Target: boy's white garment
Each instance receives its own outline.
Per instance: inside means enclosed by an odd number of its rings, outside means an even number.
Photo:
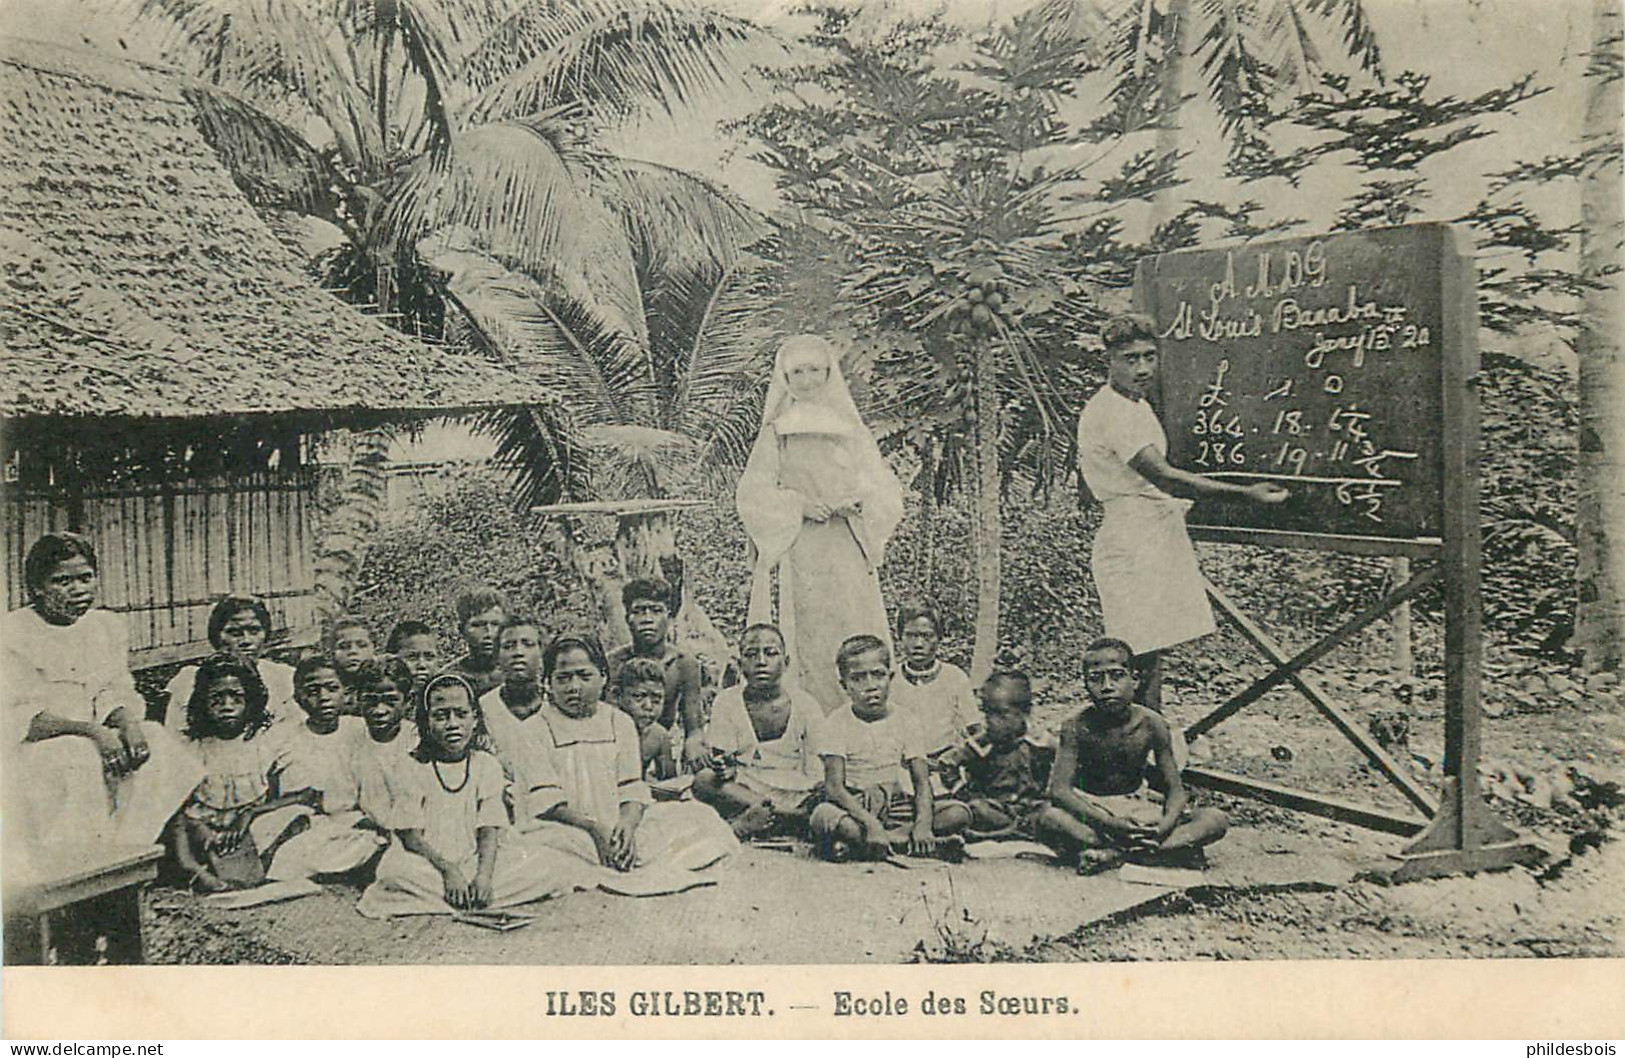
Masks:
[[[1107,384],[1086,403],[1078,422],[1079,467],[1089,488],[1104,505],[1105,517],[1093,543],[1091,568],[1101,600],[1106,634],[1126,641],[1137,654],[1161,650],[1215,631],[1202,576],[1183,520],[1191,502],[1167,495],[1128,464],[1135,454],[1149,446],[1166,456],[1167,440],[1161,424],[1147,400],[1131,400]]]
[[[979,715],[979,708],[967,674],[952,663],[938,661],[931,671],[925,674],[912,673],[904,664],[891,684],[891,708],[912,714],[919,728],[924,750],[930,756],[958,745],[965,739]]]
[[[479,706],[496,755],[508,780],[515,826],[522,832],[533,830],[539,825],[540,815],[553,805],[533,801],[533,791],[541,784],[547,765],[542,759],[539,738],[552,738],[539,711],[522,720],[515,717],[504,702],[499,686],[480,697]]]
[[[259,659],[256,668],[268,692],[267,711],[275,725],[296,720],[302,721],[305,715],[294,699],[294,668],[266,659]],[[182,668],[165,687],[169,700],[164,719],[164,727],[179,736],[186,728],[188,705],[194,689],[198,668],[194,665]]]
[[[331,815],[358,808],[362,743],[369,740],[365,725],[358,717],[342,716],[333,732],[322,735],[312,731],[305,720],[286,725],[286,760],[281,779],[281,790],[286,793],[308,788],[316,789],[323,795],[322,810]]]
[[[366,733],[357,747],[359,807],[365,815],[379,825],[388,828],[393,814],[393,806],[400,793],[405,771],[417,763],[410,754],[417,744],[416,733],[404,726],[391,741],[379,743]]]
[[[858,718],[849,704],[826,717],[817,730],[816,741],[819,758],[840,757],[846,760],[846,785],[859,790],[877,787],[899,790],[913,789],[904,764],[906,760],[925,757],[925,753],[917,724],[912,716],[891,706],[886,716],[871,722]]]
[[[814,730],[823,720],[823,714],[815,699],[792,687],[785,688],[791,704],[784,733],[778,738],[765,742],[759,741],[740,685],[720,690],[713,704],[711,718],[706,730],[707,741],[712,749],[739,754],[741,774],[747,769],[801,776],[812,781],[801,789],[810,789],[820,776],[821,771],[816,753]]]
[[[266,875],[273,880],[286,880],[350,872],[367,863],[388,840],[375,830],[356,828],[364,817],[360,807],[363,744],[369,740],[364,722],[354,717],[341,717],[337,729],[329,734],[316,734],[303,720],[285,725],[287,757],[280,781],[284,793],[313,787],[322,793],[322,812],[309,815],[307,829],[279,847]]]

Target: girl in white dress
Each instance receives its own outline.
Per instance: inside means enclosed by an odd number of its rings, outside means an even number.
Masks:
[[[534,848],[503,840],[509,829],[502,768],[493,754],[474,688],[460,676],[448,673],[430,679],[418,707],[419,746],[413,755],[415,766],[405,771],[402,794],[393,806],[390,824],[396,837],[379,863],[376,881],[364,892],[357,909],[370,918],[417,914],[449,914],[465,910],[506,908],[551,897],[570,889],[571,859],[553,850]]]
[[[543,654],[543,674],[549,697],[535,716],[529,807],[544,823],[530,834],[535,842],[572,853],[584,861],[625,873],[645,866],[674,871],[699,871],[717,864],[737,848],[737,840],[726,823],[708,806],[694,802],[654,802],[643,776],[639,734],[629,715],[601,701],[608,667],[602,648],[594,637],[568,634],[554,638]]]
[[[284,730],[273,727],[266,710],[267,692],[255,669],[233,654],[219,653],[199,664],[192,694],[187,704],[186,734],[203,762],[204,776],[178,816],[173,841],[175,859],[197,887],[210,892],[256,885],[265,879],[264,865],[271,864],[282,843],[308,827],[308,816],[321,805],[320,792],[309,788],[293,790],[283,780],[289,761],[289,743]]]

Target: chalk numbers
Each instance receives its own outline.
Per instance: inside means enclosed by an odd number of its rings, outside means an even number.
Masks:
[[[1301,475],[1309,458],[1309,454],[1306,448],[1293,444],[1289,441],[1283,441],[1280,449],[1275,456],[1274,461],[1276,468],[1289,468],[1289,472],[1294,476]]]
[[[1245,436],[1245,430],[1238,415],[1225,413],[1222,408],[1215,407],[1209,410],[1199,410],[1191,431],[1197,435],[1227,436],[1233,438],[1241,438]]]
[[[1231,442],[1205,440],[1198,442],[1198,451],[1194,461],[1200,466],[1209,467],[1242,466],[1246,464],[1246,459],[1243,442]]]
[[[1292,409],[1282,409],[1277,414],[1271,432],[1278,435],[1284,433],[1295,436],[1299,436],[1307,432],[1309,428],[1302,420],[1302,414],[1300,410]]]
[[[1400,344],[1402,348],[1416,348],[1420,346],[1426,346],[1430,344],[1429,328],[1422,326],[1418,326],[1414,324],[1406,324],[1400,331]]]

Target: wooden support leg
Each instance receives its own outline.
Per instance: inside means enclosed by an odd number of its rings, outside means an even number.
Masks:
[[[1439,809],[1433,795],[1419,783],[1341,709],[1329,700],[1321,690],[1297,671],[1309,662],[1302,660],[1312,654],[1318,658],[1336,647],[1322,649],[1341,632],[1352,635],[1351,622],[1294,659],[1287,656],[1281,646],[1250,619],[1220,590],[1209,583],[1207,590],[1221,610],[1255,646],[1277,667],[1276,672],[1295,686],[1409,801],[1430,817]],[[1435,574],[1430,570],[1416,578],[1405,588],[1419,590],[1418,581],[1431,580]],[[1403,594],[1403,590],[1390,595],[1384,602],[1388,603]],[[1199,727],[1200,723],[1187,730],[1187,738]],[[1377,614],[1364,623],[1376,620]],[[1372,613],[1368,610],[1362,618]]]

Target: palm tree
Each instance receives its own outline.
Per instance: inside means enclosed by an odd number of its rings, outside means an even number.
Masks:
[[[493,418],[504,452],[521,457],[520,503],[579,497],[592,487],[588,427],[600,426],[599,446],[630,453],[645,491],[659,491],[648,461],[660,445],[625,430],[644,426],[694,436],[700,450],[728,428],[709,420],[708,400],[732,386],[745,358],[709,340],[729,326],[717,305],[746,285],[743,250],[763,232],[755,214],[705,181],[672,169],[612,156],[591,145],[605,129],[652,106],[672,112],[737,79],[775,41],[748,22],[674,0],[134,0],[140,16],[164,27],[168,56],[198,79],[188,90],[205,134],[257,207],[321,217],[343,233],[342,244],[319,262],[330,286],[385,313],[399,328],[508,359],[560,382],[559,402]],[[357,571],[375,512],[351,511],[340,566]],[[663,400],[663,385],[681,376],[677,397]],[[377,489],[348,490],[362,507]]]
[[[1205,93],[1230,144],[1232,162],[1246,159],[1262,145],[1262,127],[1274,99],[1315,88],[1327,69],[1313,30],[1317,22],[1329,24],[1340,32],[1343,50],[1365,73],[1382,78],[1381,51],[1362,0],[1136,0],[1043,0],[1038,10],[1053,31],[1092,46],[1091,55],[1112,71],[1112,124],[1122,132],[1155,129],[1157,156],[1171,167],[1182,152],[1181,113],[1189,97],[1186,91],[1187,65],[1193,60],[1200,64]],[[1178,188],[1170,182],[1153,201],[1152,227],[1174,217]]]

